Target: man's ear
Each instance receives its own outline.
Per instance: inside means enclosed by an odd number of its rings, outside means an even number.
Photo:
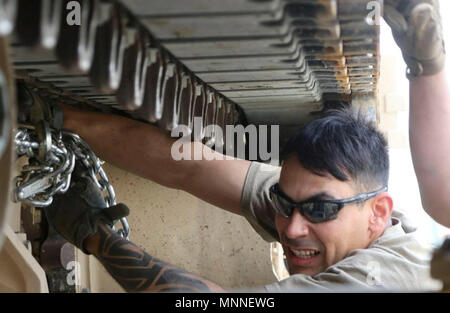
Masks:
[[[387,192],[383,192],[378,195],[372,199],[370,216],[369,225],[369,231],[377,237],[382,234],[391,216],[393,208],[393,201],[391,197]]]

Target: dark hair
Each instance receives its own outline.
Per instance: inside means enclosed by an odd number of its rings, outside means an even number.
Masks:
[[[282,160],[295,153],[303,167],[315,174],[323,176],[329,174],[342,181],[354,180],[358,186],[366,190],[380,187],[387,186],[389,177],[389,161],[387,143],[384,137],[367,117],[360,112],[349,109],[343,110],[328,110],[324,116],[310,122],[288,141],[283,150]]]

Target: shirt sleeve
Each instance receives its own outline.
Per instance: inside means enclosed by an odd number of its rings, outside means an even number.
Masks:
[[[252,162],[247,173],[241,199],[241,209],[244,216],[263,239],[269,242],[279,241],[278,233],[277,233],[275,225],[275,215],[276,213],[272,203],[269,190],[271,186],[278,182],[280,174],[281,168],[279,167],[257,162]]]

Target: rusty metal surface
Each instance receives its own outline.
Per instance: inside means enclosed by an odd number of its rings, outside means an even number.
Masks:
[[[50,293],[76,293],[76,288],[75,284],[69,284],[68,278],[71,274],[70,266],[75,260],[75,247],[59,235],[55,231],[50,225],[48,228],[48,233],[47,237],[40,247],[40,253],[39,262],[45,271],[47,277]]]
[[[293,107],[309,102],[312,106],[321,103],[327,94],[342,95],[376,94],[378,82],[378,63],[379,27],[369,22],[370,7],[367,0],[341,0],[245,1],[218,1],[152,1],[153,7],[138,0],[122,1],[170,52],[205,82],[226,97],[246,109],[250,103],[253,111],[259,108],[276,107],[277,101],[285,106],[291,101]]]
[[[26,204],[21,204],[21,225],[23,229],[26,234],[27,240],[29,240],[31,244],[32,255],[37,259],[39,259],[40,253],[40,248],[42,243],[45,239],[44,234],[45,232],[42,227],[42,211],[38,208],[36,208]]]
[[[46,17],[48,12],[60,13],[57,6],[49,6],[46,0],[39,0],[33,5],[37,14],[29,21],[24,20],[28,13],[23,11],[27,2],[20,0],[18,8],[17,21],[23,21],[27,25],[34,23],[41,29],[50,29],[49,35],[44,36],[35,30],[26,32],[23,26],[18,27],[13,40],[13,57],[16,69],[27,72],[33,79],[53,86],[62,93],[102,110],[117,110],[136,119],[155,124],[168,131],[185,122],[190,129],[194,116],[205,118],[209,106],[214,106],[215,120],[220,120],[218,102],[242,108],[251,123],[259,124],[275,113],[281,125],[293,123],[290,109],[299,109],[298,123],[308,116],[307,109],[316,110],[327,98],[351,99],[360,95],[376,96],[378,85],[379,59],[379,26],[369,23],[370,9],[369,0],[132,0],[123,1],[82,0],[85,25],[78,29],[67,27],[62,19],[61,26]],[[195,85],[203,85],[206,93],[209,89],[218,100],[207,106],[195,92]],[[167,65],[177,68],[173,78]],[[30,53],[29,46],[40,51]],[[192,138],[201,140],[201,134]],[[60,38],[54,42],[57,33]]]

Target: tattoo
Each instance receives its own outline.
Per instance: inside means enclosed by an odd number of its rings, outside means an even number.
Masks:
[[[157,292],[202,292],[211,291],[205,280],[151,256],[131,242],[123,238],[114,232],[108,227],[103,224],[99,224],[98,230],[99,240],[95,255],[107,270],[120,285],[128,292],[140,292],[144,291]]]

